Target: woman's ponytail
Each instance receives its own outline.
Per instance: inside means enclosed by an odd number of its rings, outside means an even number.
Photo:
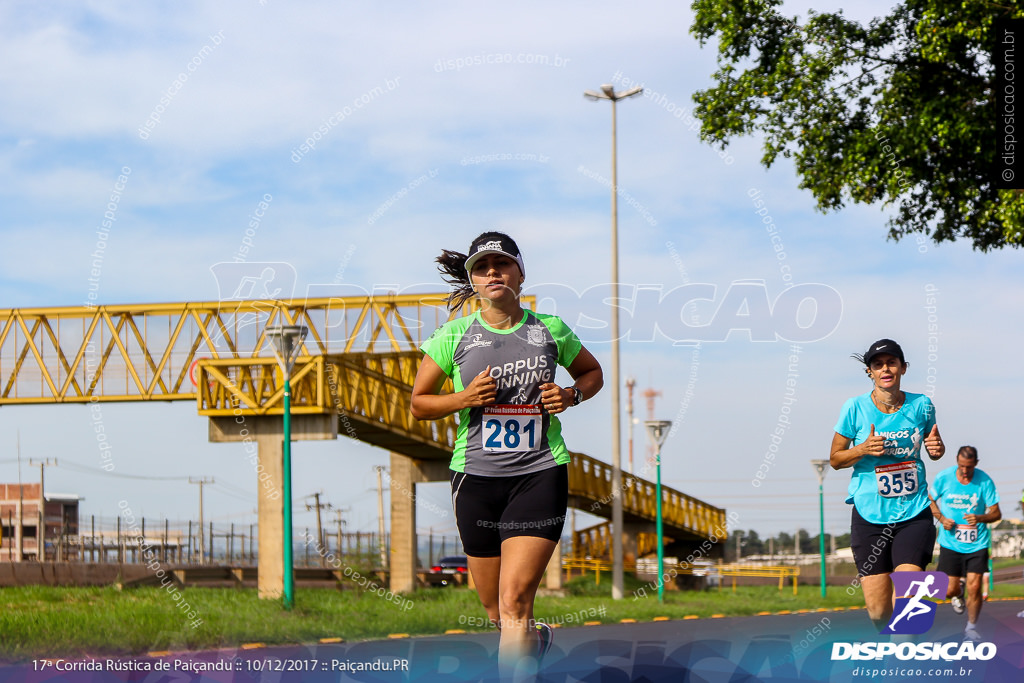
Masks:
[[[449,311],[455,311],[462,307],[465,302],[474,296],[475,291],[471,283],[465,266],[468,256],[459,252],[445,249],[440,256],[435,259],[438,264],[438,269],[444,281],[453,286],[453,290],[449,295],[447,302]]]

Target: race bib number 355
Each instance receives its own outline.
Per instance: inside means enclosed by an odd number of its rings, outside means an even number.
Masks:
[[[482,426],[482,447],[483,451],[522,452],[539,449],[542,435],[542,414],[540,405],[493,405],[484,407]]]
[[[903,461],[905,462],[875,467],[875,473],[877,486],[879,495],[886,497],[896,497],[915,493],[918,488],[916,461]]]

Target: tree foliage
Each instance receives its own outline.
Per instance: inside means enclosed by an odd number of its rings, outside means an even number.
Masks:
[[[964,239],[981,250],[1024,244],[1024,193],[994,187],[992,168],[998,154],[992,56],[993,24],[998,17],[1024,17],[1023,11],[986,0],[907,0],[865,25],[846,19],[842,12],[810,14],[803,23],[778,12],[782,0],[695,0],[692,32],[703,45],[717,39],[719,60],[713,87],[694,94],[702,139],[724,148],[733,137],[758,133],[764,137],[763,164],[769,168],[779,155],[794,160],[801,188],[810,190],[822,212],[840,209],[849,201],[896,207],[888,225],[890,237],[897,240],[914,232],[929,235],[936,242]]]

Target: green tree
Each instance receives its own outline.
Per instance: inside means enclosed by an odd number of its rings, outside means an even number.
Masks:
[[[744,555],[759,555],[764,553],[764,543],[756,530],[751,529],[747,531],[742,544]]]
[[[812,540],[809,532],[805,529],[802,528],[797,531],[799,542],[799,550],[800,554],[813,552],[816,550],[816,546],[812,546]],[[815,536],[814,543],[817,540]]]
[[[702,139],[724,148],[732,137],[760,133],[764,138],[762,163],[769,168],[779,155],[794,159],[800,188],[810,190],[822,212],[841,209],[848,201],[896,206],[888,224],[890,238],[897,240],[911,233],[924,233],[937,242],[964,239],[980,250],[1024,244],[1024,193],[994,187],[992,168],[998,154],[991,51],[994,20],[1024,16],[1022,10],[1003,6],[999,0],[907,0],[865,25],[846,19],[842,13],[809,13],[805,23],[776,11],[782,0],[695,0],[692,33],[704,45],[717,38],[718,64],[713,87],[694,94]]]

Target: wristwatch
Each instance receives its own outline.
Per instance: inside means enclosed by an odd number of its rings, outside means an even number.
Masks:
[[[577,406],[581,403],[583,399],[583,395],[581,390],[574,385],[570,388],[573,390],[574,396],[572,406]]]

